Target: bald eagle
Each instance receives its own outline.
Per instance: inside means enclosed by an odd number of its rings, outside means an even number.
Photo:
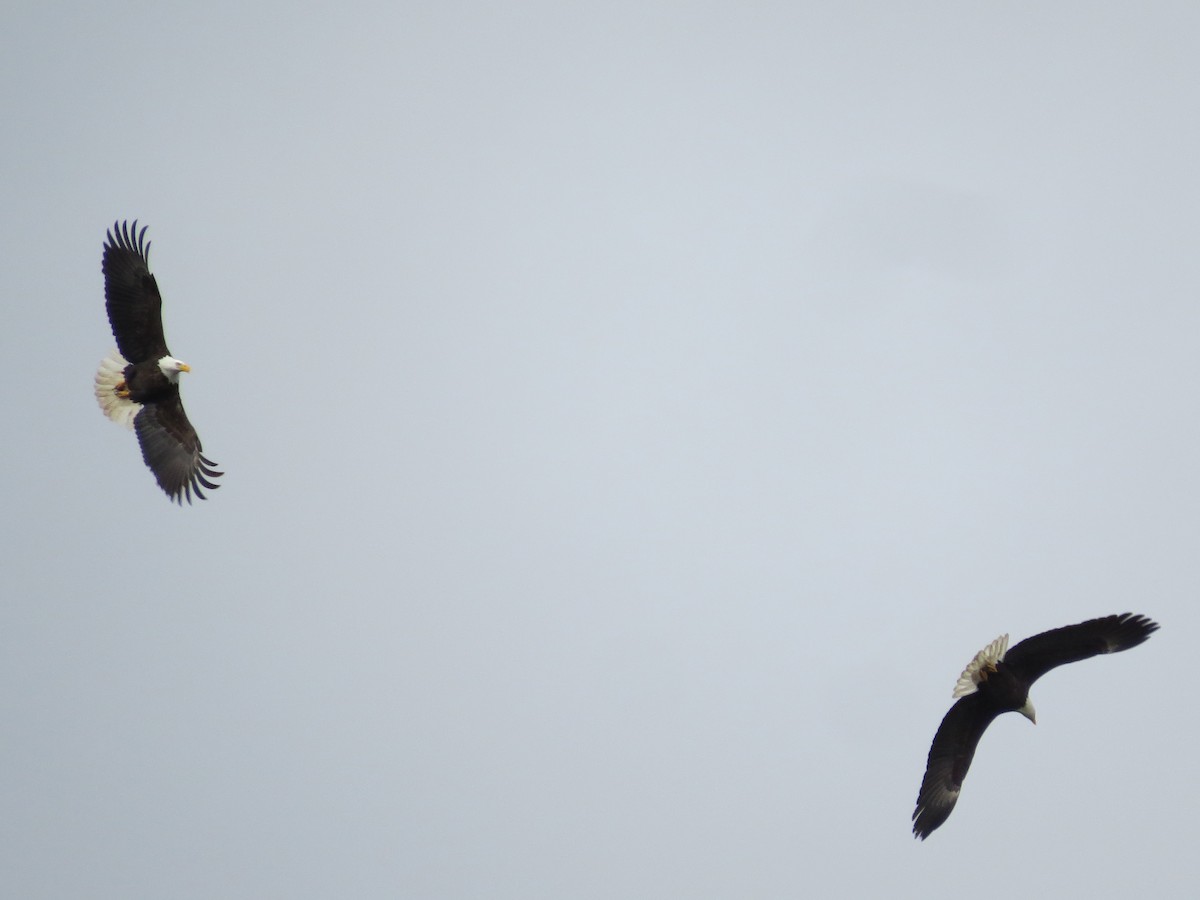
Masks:
[[[913,816],[914,835],[922,840],[945,822],[954,808],[977,745],[988,725],[1002,713],[1016,711],[1036,724],[1034,708],[1029,698],[1029,688],[1037,679],[1055,667],[1099,655],[1123,651],[1143,643],[1160,626],[1144,616],[1127,613],[1094,619],[1042,633],[1019,642],[1008,650],[1008,634],[997,638],[974,657],[957,681],[953,696],[959,699],[946,714],[934,738]]]
[[[202,453],[202,444],[184,411],[179,392],[178,375],[191,367],[170,355],[165,340],[161,318],[161,297],[154,275],[149,272],[148,255],[151,243],[144,240],[146,227],[138,231],[137,222],[113,224],[103,248],[102,269],[104,275],[107,313],[118,348],[102,361],[95,377],[95,394],[102,411],[112,420],[135,431],[144,459],[163,491],[175,502],[192,501],[192,495],[205,500],[201,487],[215,489],[219,486],[211,480],[222,475]]]

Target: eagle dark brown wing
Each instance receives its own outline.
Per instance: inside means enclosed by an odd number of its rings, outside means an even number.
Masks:
[[[1145,616],[1127,613],[1103,617],[1051,630],[1023,640],[1009,649],[1004,658],[1004,662],[1016,676],[1030,684],[1055,667],[1099,655],[1127,650],[1144,642],[1159,626]]]
[[[161,317],[161,298],[155,277],[149,272],[148,257],[150,243],[144,240],[146,228],[138,232],[136,220],[131,227],[128,222],[117,224],[108,232],[103,252],[102,269],[105,280],[106,309],[118,348],[127,361],[135,364],[169,355],[165,340]]]
[[[214,469],[216,464],[202,455],[202,446],[197,434],[187,418],[177,392],[160,401],[145,404],[134,420],[134,429],[141,447],[144,461],[154,474],[159,485],[172,500],[181,504],[185,497],[190,505],[193,494],[200,499],[206,499],[201,487],[214,490],[220,486],[210,480],[224,474]]]
[[[920,789],[913,817],[913,833],[922,840],[946,821],[953,809],[980,739],[989,725],[1003,710],[987,702],[981,693],[973,693],[957,701],[946,714],[936,733],[928,756],[927,767]]]

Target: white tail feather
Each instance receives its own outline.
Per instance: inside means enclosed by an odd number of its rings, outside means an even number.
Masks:
[[[95,376],[95,396],[100,407],[107,417],[129,429],[133,429],[133,420],[143,405],[117,396],[115,387],[124,380],[124,370],[128,363],[116,349],[101,361]]]
[[[994,669],[996,663],[1002,661],[1008,648],[1009,634],[1004,634],[991,642],[983,649],[979,651],[963,671],[956,684],[952,697],[959,698],[966,696],[976,691],[980,682],[986,677],[984,670],[990,667]]]

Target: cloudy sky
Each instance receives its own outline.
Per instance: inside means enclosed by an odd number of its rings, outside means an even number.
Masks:
[[[447,3],[16,4],[0,14],[6,298],[0,348],[9,373],[0,520],[0,866],[7,896],[27,898],[939,898],[1018,887],[1026,897],[1125,896],[1192,897],[1197,879],[1197,713],[1187,687],[1198,613],[1200,244],[1199,8],[1194,4],[974,3]],[[156,488],[131,435],[103,419],[92,395],[92,372],[113,343],[104,314],[99,251],[116,218],[148,223],[172,353],[190,363],[183,396],[208,453],[227,473],[210,501],[178,509]],[[1144,648],[1055,671],[1035,688],[1039,725],[1007,715],[986,734],[955,815],[924,844],[913,841],[909,820],[930,742],[961,668],[983,644],[1130,609],[1163,624]]]

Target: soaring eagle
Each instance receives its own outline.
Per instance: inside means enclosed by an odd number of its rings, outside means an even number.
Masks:
[[[184,411],[179,392],[179,373],[191,371],[189,366],[171,355],[166,345],[161,318],[161,297],[154,275],[149,272],[148,255],[150,243],[145,241],[145,226],[138,232],[136,223],[116,223],[108,233],[102,257],[107,312],[118,348],[102,361],[95,377],[95,394],[101,408],[110,419],[135,430],[145,462],[168,497],[181,504],[185,496],[190,505],[193,495],[205,499],[201,487],[215,489],[219,486],[210,480],[224,474],[215,470],[215,463],[203,456],[201,442]]]
[[[944,718],[934,738],[913,816],[913,833],[922,840],[945,822],[953,809],[979,740],[990,723],[1001,713],[1017,711],[1036,724],[1034,708],[1029,698],[1029,688],[1037,679],[1055,667],[1099,655],[1123,651],[1143,643],[1160,626],[1144,616],[1127,613],[1094,619],[1031,636],[1008,649],[1008,634],[998,637],[975,656],[959,678],[952,696],[959,698]]]

